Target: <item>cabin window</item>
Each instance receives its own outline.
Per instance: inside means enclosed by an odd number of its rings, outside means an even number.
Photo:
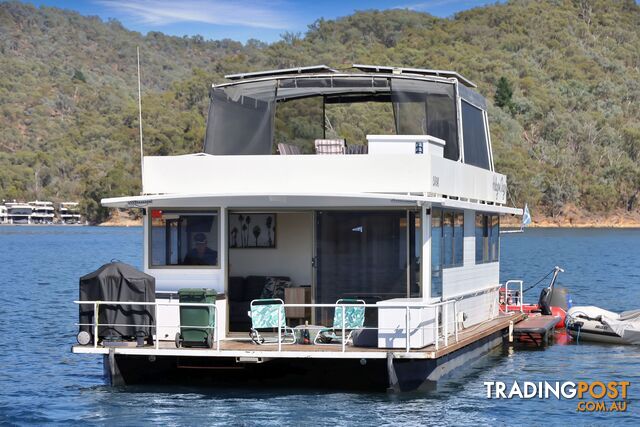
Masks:
[[[500,261],[499,260],[499,215],[476,214],[476,264]]]
[[[442,269],[447,268],[458,267],[463,265],[464,223],[464,213],[452,210],[432,209],[431,233],[432,245],[432,297],[437,297],[442,295]]]
[[[182,212],[178,211],[153,209],[151,213],[150,242],[150,267],[183,266],[215,267],[219,266],[219,219],[218,212]]]
[[[464,101],[461,101],[462,107],[463,136],[464,146],[464,163],[490,170],[490,166],[486,133],[485,126],[484,114],[482,110]]]

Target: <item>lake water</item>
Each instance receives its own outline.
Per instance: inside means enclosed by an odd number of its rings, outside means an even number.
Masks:
[[[0,423],[22,424],[107,422],[121,425],[144,424],[180,425],[185,424],[293,425],[468,424],[516,425],[521,424],[615,424],[640,425],[640,347],[604,345],[586,343],[561,345],[556,344],[543,351],[496,351],[469,369],[466,375],[450,383],[436,394],[333,393],[293,390],[286,392],[274,391],[141,387],[110,388],[103,383],[101,357],[86,355],[71,355],[70,348],[75,342],[77,307],[72,302],[78,295],[78,278],[114,258],[141,267],[142,233],[140,228],[51,227],[0,227]],[[566,269],[559,282],[571,289],[575,305],[595,305],[615,311],[640,308],[640,230],[528,230],[523,234],[503,236],[501,280],[523,278],[527,287],[558,264]],[[508,385],[516,379],[522,381],[626,380],[631,382],[627,413],[594,414],[576,412],[576,400],[490,400],[485,397],[484,381],[506,381]],[[539,287],[529,293],[530,300],[537,300]]]

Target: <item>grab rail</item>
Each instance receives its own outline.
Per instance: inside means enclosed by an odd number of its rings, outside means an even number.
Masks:
[[[161,327],[173,327],[178,326],[182,328],[213,329],[214,338],[216,346],[216,351],[219,351],[220,345],[218,334],[216,331],[216,324],[209,326],[173,325],[157,325],[158,313],[158,306],[165,306],[178,307],[182,306],[197,307],[206,307],[213,308],[214,315],[214,319],[218,319],[218,315],[217,308],[214,303],[194,303],[156,302],[108,301],[74,301],[75,304],[82,305],[93,304],[93,313],[94,323],[76,323],[75,326],[92,326],[94,330],[93,339],[94,348],[98,347],[98,332],[99,326],[107,326],[111,327],[116,326],[148,327],[156,330]],[[147,306],[154,306],[154,318],[156,321],[156,325],[121,324],[111,323],[99,323],[99,305],[124,305]],[[155,349],[159,349],[159,339],[156,337],[154,344]]]
[[[523,280],[509,280],[505,283],[504,304],[504,308],[505,306],[504,312],[509,314],[509,305],[514,305],[512,300],[512,304],[509,303],[509,299],[512,295],[509,290],[509,283],[515,284],[519,284],[519,292],[516,297],[518,302],[514,304],[519,305],[521,314],[523,311]]]

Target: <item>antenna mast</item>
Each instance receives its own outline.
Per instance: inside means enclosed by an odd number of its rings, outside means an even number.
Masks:
[[[142,122],[141,92],[140,64],[140,59],[139,46],[137,46],[137,67],[138,89],[138,96],[139,118],[139,128],[140,150],[140,156],[141,176],[142,194],[144,191],[143,185],[144,183],[144,162],[143,145]]]

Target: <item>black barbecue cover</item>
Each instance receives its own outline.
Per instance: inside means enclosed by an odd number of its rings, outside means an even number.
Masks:
[[[112,301],[155,302],[155,278],[140,271],[130,265],[119,262],[113,262],[104,265],[97,270],[80,278],[79,283],[80,301]],[[154,306],[118,305],[99,304],[99,324],[98,335],[100,339],[107,337],[123,339],[133,339],[139,331],[146,336],[151,336],[152,328],[143,325],[154,325],[153,315],[154,311]],[[92,324],[94,312],[93,304],[80,304],[79,324]],[[85,326],[81,325],[79,330],[89,332],[93,337],[94,333],[93,326]],[[99,326],[102,324],[124,324],[137,326]]]

